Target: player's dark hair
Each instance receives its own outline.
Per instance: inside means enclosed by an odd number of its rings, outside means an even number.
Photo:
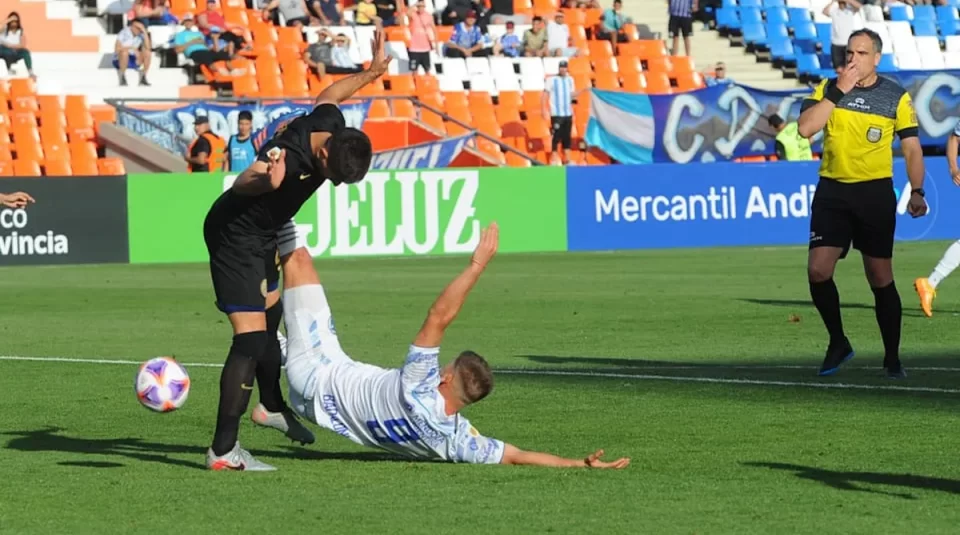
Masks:
[[[350,184],[360,182],[369,170],[372,158],[372,145],[368,136],[360,130],[353,128],[346,128],[331,136],[327,148],[326,166],[333,180],[339,183],[346,183]]]
[[[784,121],[778,114],[773,114],[767,118],[769,125],[773,128],[777,128],[782,125]]]
[[[242,110],[238,115],[238,120],[247,120],[252,121],[253,117],[252,112],[251,112],[247,110]]]
[[[486,397],[492,391],[494,383],[492,370],[484,358],[472,351],[467,350],[461,353],[453,363],[454,370],[461,389],[461,400],[468,404],[476,403]]]
[[[883,45],[882,39],[878,33],[869,29],[865,28],[853,32],[848,39],[848,43],[854,38],[860,36],[866,36],[872,41],[875,54],[876,53],[882,53]]]

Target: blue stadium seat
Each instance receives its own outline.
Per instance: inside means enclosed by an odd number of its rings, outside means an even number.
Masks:
[[[722,5],[722,7],[734,7],[734,8],[738,6],[737,1],[738,0],[723,0]]]
[[[761,5],[761,0],[739,0],[739,6],[742,8],[760,8],[762,4]]]
[[[883,73],[887,73],[896,72],[898,69],[895,62],[894,55],[892,54],[882,54],[880,62],[877,67],[877,72]]]
[[[784,7],[785,5],[784,0],[763,0],[762,4],[764,8]]]
[[[740,20],[742,25],[753,24],[761,24],[763,21],[762,15],[758,7],[742,7],[739,9],[740,15]]]
[[[816,23],[815,25],[819,43],[820,43],[823,50],[829,50],[831,45],[831,23],[827,22],[828,23]]]
[[[960,34],[960,20],[948,19],[941,19],[939,23],[941,35],[945,37],[948,36]]]
[[[787,29],[785,25],[778,23],[770,23],[769,20],[765,26],[766,34],[769,40],[776,38],[781,38],[789,40],[789,34]]]
[[[951,6],[937,6],[936,9],[937,19],[941,21],[948,20],[960,20],[960,15],[958,15],[957,7]]]
[[[787,39],[777,38],[778,39],[770,38],[768,34],[768,39],[771,57],[774,59],[774,62],[787,63],[792,64],[796,62],[796,55],[795,50],[791,42]]]
[[[767,24],[773,23],[786,24],[789,19],[786,9],[782,7],[770,7],[765,10]]]
[[[791,26],[795,26],[802,23],[812,21],[811,11],[805,8],[790,7],[788,9],[789,21]]]
[[[917,5],[913,7],[913,12],[914,20],[936,20],[937,16],[934,6],[928,5]]]
[[[733,7],[722,7],[716,11],[716,21],[718,28],[722,29],[735,30],[741,28],[740,20],[737,12],[737,8]]]
[[[919,19],[915,18],[912,23],[914,35],[919,37],[928,36],[932,36],[934,37],[938,35],[937,26],[935,20]]]
[[[766,33],[762,24],[756,23],[744,23],[742,30],[743,39],[746,44],[755,48],[765,48],[767,42]]]
[[[826,53],[820,52],[822,53],[817,54],[818,61],[822,69],[830,68],[834,68],[832,60],[832,56],[830,53]]]
[[[891,20],[896,21],[910,21],[911,17],[909,12],[910,10],[909,6],[901,5],[896,5],[894,6],[890,6],[890,14]]]
[[[820,70],[820,65],[816,56],[812,54],[798,54],[797,57],[797,66],[796,66],[798,78],[801,83],[806,83],[817,78]]]

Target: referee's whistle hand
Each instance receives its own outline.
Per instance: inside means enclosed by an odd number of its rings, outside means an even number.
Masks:
[[[923,196],[912,194],[907,207],[908,211],[913,218],[921,217],[927,214],[928,210],[928,206]]]

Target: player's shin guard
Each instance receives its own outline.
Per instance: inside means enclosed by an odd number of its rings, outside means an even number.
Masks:
[[[283,398],[280,384],[282,355],[277,333],[282,317],[282,304],[279,302],[272,307],[266,310],[267,328],[266,334],[267,338],[266,348],[257,361],[256,372],[256,379],[259,387],[260,401],[269,412],[282,412],[287,408]]]
[[[809,287],[812,300],[820,315],[829,334],[831,345],[842,343],[845,339],[843,328],[838,290],[833,279],[831,278],[825,281],[819,282],[810,282]]]
[[[873,288],[875,299],[875,310],[877,322],[880,329],[885,351],[885,366],[889,364],[899,364],[899,350],[901,334],[902,314],[902,307],[901,298],[893,281],[888,286],[881,288]]]
[[[264,331],[234,335],[230,352],[221,373],[220,384],[220,395],[216,429],[212,447],[213,453],[218,456],[222,456],[231,450],[237,442],[240,418],[246,411],[253,388],[258,359],[265,349],[268,337]]]

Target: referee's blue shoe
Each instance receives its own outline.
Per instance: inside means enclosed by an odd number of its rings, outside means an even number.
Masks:
[[[835,374],[839,369],[841,365],[854,357],[855,353],[848,339],[844,338],[842,342],[835,344],[831,343],[827,350],[825,358],[818,373],[819,376],[829,376]]]

